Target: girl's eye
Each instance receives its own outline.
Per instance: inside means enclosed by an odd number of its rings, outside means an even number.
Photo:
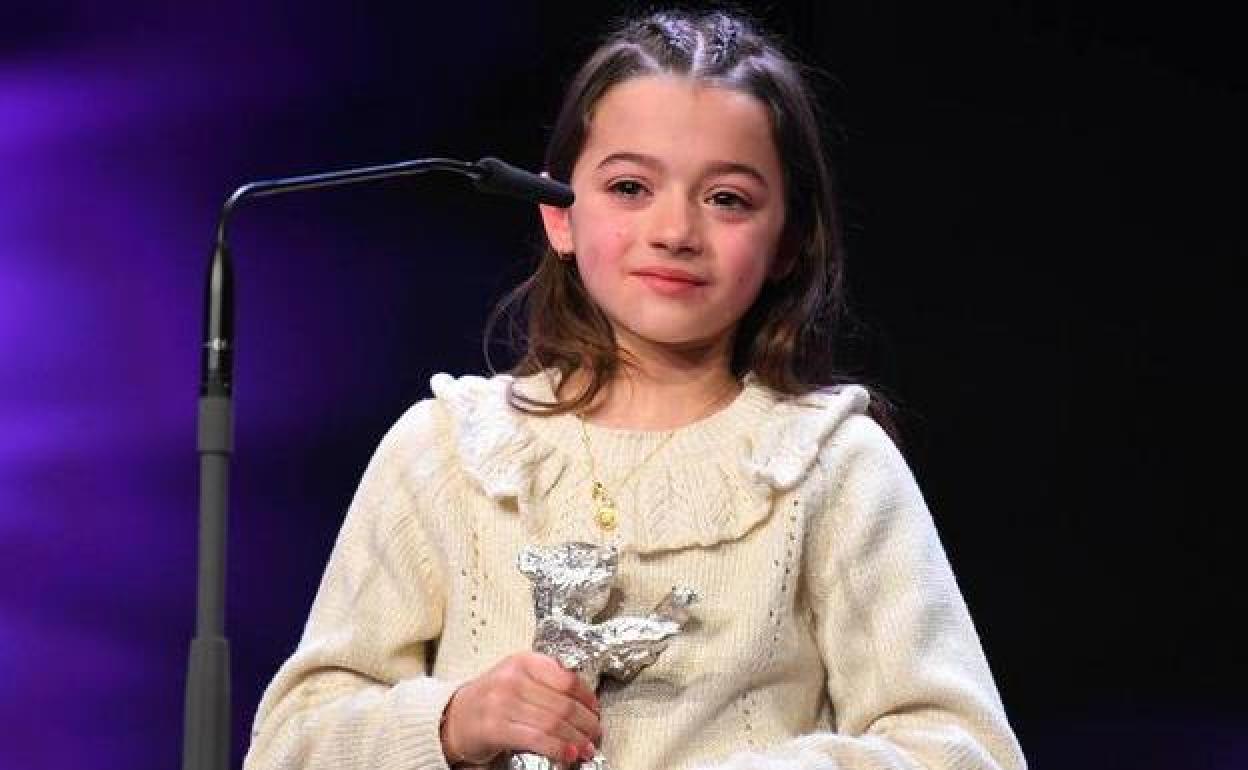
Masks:
[[[739,209],[745,209],[750,207],[748,201],[741,196],[735,193],[727,191],[718,191],[710,195],[708,199],[713,205],[720,207]]]
[[[635,198],[640,196],[645,190],[644,186],[638,181],[629,179],[623,179],[613,182],[608,186],[608,190],[616,194],[626,198]]]

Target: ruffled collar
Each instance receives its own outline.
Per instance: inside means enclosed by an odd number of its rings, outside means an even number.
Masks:
[[[742,392],[722,410],[676,431],[638,479],[632,498],[634,515],[625,518],[618,533],[621,546],[643,553],[719,543],[740,538],[768,516],[775,497],[795,487],[806,477],[827,438],[847,416],[865,412],[870,397],[861,386],[844,386],[794,398],[780,395],[747,376]],[[545,401],[551,397],[550,377],[544,373],[523,378],[434,375],[430,387],[452,417],[458,454],[465,471],[487,496],[520,514],[534,539],[560,538],[571,511],[583,509],[589,472],[576,416],[536,417],[516,411],[508,402],[509,388]],[[664,439],[666,432],[609,429],[587,425],[597,463],[607,467],[632,468]]]

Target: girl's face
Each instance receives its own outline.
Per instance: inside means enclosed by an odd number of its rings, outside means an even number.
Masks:
[[[584,146],[571,175],[577,201],[568,209],[541,207],[548,236],[555,251],[575,253],[577,267],[589,294],[610,320],[622,347],[636,352],[650,344],[675,349],[727,344],[772,269],[785,220],[784,180],[765,105],[748,94],[672,76],[642,76],[613,86],[595,105]]]

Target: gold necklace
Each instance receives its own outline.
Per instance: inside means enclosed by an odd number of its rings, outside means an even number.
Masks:
[[[610,532],[618,526],[618,507],[614,498],[600,479],[597,468],[584,418],[579,413],[578,416],[583,444],[590,463],[592,484],[591,489],[591,498],[595,508],[594,520],[601,529]],[[621,488],[674,437],[678,429],[673,429],[667,433],[649,453],[614,485],[617,490]],[[724,393],[716,397],[691,423],[699,420],[707,414],[730,393],[740,386],[734,379],[733,386]]]
[[[614,499],[600,480],[595,460],[590,445],[588,433],[584,419],[580,418],[580,426],[583,443],[590,461],[592,482],[591,495],[595,508],[595,520],[599,527],[606,531],[613,531],[618,523],[618,509]],[[654,456],[658,453],[675,434],[675,430],[668,432],[647,456],[625,475],[615,487],[619,489]]]

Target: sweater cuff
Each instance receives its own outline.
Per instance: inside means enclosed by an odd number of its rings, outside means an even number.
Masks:
[[[400,682],[394,689],[397,710],[401,725],[398,751],[407,760],[396,765],[421,770],[451,770],[442,750],[440,731],[441,717],[449,701],[460,685],[431,677],[419,677]]]

